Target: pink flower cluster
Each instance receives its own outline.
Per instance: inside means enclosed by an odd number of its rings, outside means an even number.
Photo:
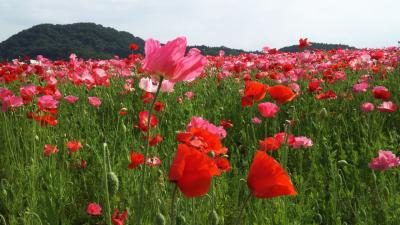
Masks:
[[[225,138],[227,134],[226,130],[221,126],[217,126],[202,118],[203,117],[197,117],[195,115],[187,126],[187,128],[188,132],[190,129],[194,127],[197,128],[201,128],[206,130],[211,133],[216,135],[221,139]]]
[[[384,170],[400,166],[400,158],[398,157],[390,151],[383,150],[379,150],[378,157],[372,159],[372,160],[369,164],[369,168],[373,169],[374,170]]]

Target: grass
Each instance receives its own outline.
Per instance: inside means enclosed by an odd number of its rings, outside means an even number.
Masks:
[[[286,129],[297,136],[307,136],[313,140],[314,146],[308,149],[297,150],[282,148],[278,151],[271,153],[287,170],[299,194],[294,197],[283,197],[265,200],[251,198],[243,214],[243,224],[400,224],[400,171],[396,169],[374,173],[367,165],[380,149],[388,149],[398,154],[400,139],[400,113],[362,113],[358,107],[365,101],[379,102],[372,98],[371,91],[364,94],[354,94],[351,100],[341,96],[345,93],[351,93],[351,88],[361,73],[347,71],[347,81],[340,81],[330,86],[339,95],[336,100],[317,100],[306,92],[306,83],[299,82],[305,93],[289,103],[281,106],[281,110],[275,119],[263,119],[263,124],[251,124],[251,117],[259,116],[256,104],[246,109],[241,107],[239,89],[243,88],[243,82],[238,83],[232,78],[224,79],[218,85],[213,74],[190,85],[177,84],[174,93],[161,93],[158,99],[167,105],[165,111],[156,114],[160,122],[155,131],[164,137],[164,141],[149,150],[149,156],[159,156],[163,162],[161,166],[147,169],[145,184],[145,203],[141,216],[137,214],[140,189],[140,169],[128,170],[130,150],[143,152],[145,144],[142,133],[133,126],[138,120],[138,113],[148,107],[140,101],[141,89],[128,95],[119,95],[123,80],[113,79],[110,88],[97,87],[89,91],[69,84],[59,85],[62,95],[76,95],[81,99],[74,105],[61,101],[59,106],[58,123],[55,127],[43,127],[34,121],[26,119],[26,113],[35,109],[33,105],[0,114],[0,223],[33,225],[46,224],[106,224],[107,200],[104,171],[111,170],[118,176],[120,190],[114,195],[110,195],[110,214],[118,207],[121,213],[126,207],[129,212],[126,224],[136,224],[140,216],[143,224],[154,224],[158,213],[168,218],[174,185],[168,182],[168,171],[177,146],[176,132],[185,129],[192,116],[200,116],[216,124],[222,119],[231,119],[235,127],[228,129],[228,137],[222,141],[228,147],[232,171],[214,178],[211,189],[206,196],[187,200],[179,191],[176,207],[179,224],[211,224],[214,210],[218,216],[220,224],[232,224],[237,219],[241,205],[249,192],[246,182],[247,172],[260,140]],[[373,85],[383,84],[392,92],[392,102],[399,103],[400,70],[389,72],[387,80],[374,80]],[[90,202],[96,202],[103,206],[103,215],[99,217],[89,217],[85,209]],[[80,140],[84,147],[76,153],[69,155],[65,143],[69,140]],[[48,143],[57,146],[60,151],[48,158],[43,156],[43,146]],[[98,109],[87,104],[87,96],[97,96],[103,101]],[[179,103],[175,100],[189,90],[195,93],[195,98]],[[109,152],[109,169],[103,158],[104,142]],[[123,107],[128,108],[128,115],[120,116],[117,112]],[[82,159],[87,160],[87,167],[83,170],[79,166]],[[289,118],[297,122],[293,127],[285,124]]]

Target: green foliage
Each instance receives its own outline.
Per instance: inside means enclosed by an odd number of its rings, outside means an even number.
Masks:
[[[283,197],[265,200],[251,198],[243,215],[243,224],[372,224],[393,225],[400,224],[400,173],[398,169],[376,172],[370,170],[367,165],[380,149],[387,149],[397,153],[400,141],[400,113],[381,113],[377,111],[367,114],[359,111],[359,105],[367,100],[373,100],[371,94],[354,95],[354,99],[347,99],[339,95],[337,100],[318,100],[306,93],[299,96],[292,102],[280,106],[281,110],[275,119],[265,119],[261,125],[251,124],[251,118],[258,115],[257,106],[241,108],[239,89],[243,89],[243,83],[235,83],[233,78],[222,80],[219,84],[215,82],[216,73],[207,78],[200,79],[189,87],[181,83],[177,84],[174,93],[162,93],[159,100],[166,104],[166,111],[156,114],[160,122],[155,131],[164,137],[164,141],[150,150],[150,156],[157,155],[163,161],[160,167],[147,169],[146,190],[146,204],[142,212],[143,224],[165,223],[165,219],[156,212],[168,215],[173,187],[168,181],[168,171],[177,146],[175,138],[176,132],[185,129],[192,116],[201,116],[216,124],[222,119],[231,119],[235,127],[228,129],[228,135],[223,141],[228,148],[232,171],[213,178],[212,187],[206,196],[188,200],[179,193],[177,203],[177,223],[182,224],[232,224],[237,218],[238,210],[248,192],[246,176],[259,140],[284,130],[286,119],[293,119],[297,123],[287,131],[297,136],[309,136],[315,144],[310,149],[291,150],[269,153],[280,162],[287,158],[286,168],[299,194],[294,197]],[[72,105],[62,101],[59,107],[59,124],[55,127],[42,127],[34,121],[26,119],[26,110],[32,110],[27,106],[0,115],[0,221],[5,220],[9,225],[24,224],[28,225],[49,224],[104,224],[105,216],[89,217],[85,210],[89,202],[98,202],[105,211],[103,143],[107,143],[110,164],[119,181],[118,193],[110,198],[111,212],[116,208],[130,210],[126,224],[136,224],[137,218],[134,209],[139,207],[136,200],[140,189],[139,180],[140,168],[128,170],[130,150],[141,151],[144,145],[143,134],[133,126],[138,120],[138,113],[145,108],[140,98],[143,93],[140,89],[128,95],[119,95],[123,82],[115,79],[109,88],[97,87],[89,91],[69,84],[59,85],[62,95],[74,94],[80,98],[76,104]],[[393,93],[393,102],[399,102],[399,88],[400,78],[398,69],[388,73],[388,80],[375,80],[371,85],[383,84]],[[360,74],[348,73],[349,80],[335,83],[332,88],[337,94],[350,89]],[[73,139],[80,140],[84,148],[73,154],[69,154],[64,143]],[[48,158],[43,156],[43,148],[46,143],[56,144],[60,151]],[[102,99],[102,106],[97,109],[87,104],[87,96],[94,95]],[[189,90],[196,95],[192,100],[175,101]],[[117,113],[125,106],[129,113],[124,118]],[[87,160],[87,169],[77,167],[82,159]],[[300,82],[303,91],[307,83]]]
[[[356,49],[355,47],[347,46],[349,45],[339,44],[334,44],[320,43],[316,43],[312,42],[311,44],[312,45],[305,48],[301,48],[301,50],[298,45],[293,45],[281,48],[279,51],[284,52],[300,52],[306,50],[322,50],[341,49]]]
[[[80,58],[89,59],[87,58],[105,59],[112,58],[116,55],[124,57],[131,53],[129,47],[132,42],[139,46],[139,50],[133,53],[143,53],[144,41],[140,38],[136,37],[127,32],[121,32],[109,27],[105,27],[92,23],[76,23],[74,24],[60,25],[46,24],[36,25],[29,29],[20,32],[0,44],[0,59],[12,59],[29,55],[32,59],[38,55],[42,55],[51,59],[67,59],[71,53],[76,53]]]

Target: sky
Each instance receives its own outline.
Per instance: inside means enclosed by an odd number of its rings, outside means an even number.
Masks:
[[[21,31],[42,23],[67,24],[78,22],[91,22],[122,31],[126,31],[144,39],[152,38],[165,42],[179,36],[186,36],[189,45],[200,44],[211,46],[223,46],[248,50],[260,50],[265,46],[279,48],[298,43],[299,38],[307,38],[312,42],[339,43],[362,48],[377,48],[391,46],[397,46],[400,39],[400,0],[256,0],[200,0],[196,1],[182,0],[41,0],[0,0],[0,42]]]

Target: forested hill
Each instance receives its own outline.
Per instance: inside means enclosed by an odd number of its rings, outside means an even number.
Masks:
[[[294,45],[281,48],[279,51],[284,52],[297,52],[307,50],[322,50],[341,49],[354,49],[356,48],[347,45],[341,44],[336,44],[318,43],[311,43],[311,46],[304,48],[300,49],[298,45]]]
[[[27,56],[31,58],[41,55],[54,60],[59,59],[67,59],[71,53],[75,53],[78,57],[86,59],[92,58],[95,59],[108,59],[116,56],[125,57],[132,53],[139,53],[143,54],[144,46],[144,40],[129,33],[124,31],[119,31],[115,29],[92,23],[76,23],[64,25],[44,24],[37,25],[22,31],[12,36],[0,44],[0,60],[10,60],[16,58]],[[203,45],[197,45],[195,46],[188,46],[188,49],[194,47],[199,48],[204,55],[218,55],[220,50],[224,51],[226,55],[238,55],[242,53],[262,53],[258,51],[251,52],[238,49],[234,49],[223,46],[219,47],[211,47]],[[312,46],[306,49],[321,49],[328,50],[334,48],[353,48],[346,45],[341,45],[317,43],[312,43]],[[280,51],[295,52],[300,50],[297,45],[281,48]],[[132,52],[129,47],[133,42],[140,48]]]
[[[51,59],[67,59],[70,53],[76,53],[78,57],[86,59],[90,58],[103,59],[111,58],[115,56],[125,57],[132,53],[129,46],[133,43],[137,44],[139,49],[133,53],[143,53],[144,47],[144,40],[127,32],[121,31],[117,31],[116,29],[92,23],[77,23],[73,24],[62,25],[44,24],[37,25],[22,31],[14,35],[0,44],[0,60],[10,60],[16,58],[25,56],[34,57],[41,55]],[[226,55],[237,55],[248,52],[238,49],[233,49],[226,47],[210,47],[202,45],[198,46],[188,46],[188,48],[195,47],[199,48],[204,55],[218,55],[220,50],[224,50]]]

